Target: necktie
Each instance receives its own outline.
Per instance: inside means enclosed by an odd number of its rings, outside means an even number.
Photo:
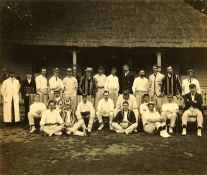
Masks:
[[[56,76],[56,80],[57,82],[57,78]]]
[[[191,84],[192,81],[190,77],[189,81]]]
[[[154,74],[155,78],[154,83],[154,94],[156,94],[156,74]]]

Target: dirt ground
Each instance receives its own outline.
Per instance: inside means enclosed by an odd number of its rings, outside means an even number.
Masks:
[[[166,139],[161,138],[157,135],[147,135],[142,132],[137,134],[127,135],[118,135],[107,130],[105,131],[96,131],[88,137],[66,136],[61,136],[45,137],[38,134],[30,134],[22,127],[0,127],[0,131],[1,135],[0,140],[1,145],[0,154],[0,174],[5,175],[25,175],[62,174],[83,175],[96,174],[94,175],[103,174],[111,175],[114,174],[131,174],[148,175],[155,174],[164,175],[168,174],[181,175],[202,175],[207,174],[207,132],[203,133],[203,137],[199,138],[196,136],[195,131],[190,133],[185,137],[181,136],[180,133],[173,135],[172,138]]]

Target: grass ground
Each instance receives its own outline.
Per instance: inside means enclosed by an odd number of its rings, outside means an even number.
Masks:
[[[75,174],[79,175],[82,174],[86,175],[91,174],[111,174],[129,174],[150,175],[155,174],[164,175],[169,174],[178,175],[207,175],[207,132],[203,133],[203,137],[199,138],[196,136],[195,131],[191,132],[185,137],[181,136],[180,133],[173,135],[172,138],[166,139],[161,138],[157,135],[148,135],[142,132],[137,134],[127,135],[118,135],[107,130],[103,131],[94,131],[89,137],[63,136],[45,137],[38,134],[30,134],[22,127],[0,127],[0,131],[1,135],[0,140],[1,145],[0,154],[0,158],[1,162],[0,167],[0,174],[5,175],[24,175],[28,174],[32,175],[55,174],[53,175],[62,174]]]

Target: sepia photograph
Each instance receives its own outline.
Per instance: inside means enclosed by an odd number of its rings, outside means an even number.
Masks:
[[[207,0],[0,0],[0,175],[207,175]]]

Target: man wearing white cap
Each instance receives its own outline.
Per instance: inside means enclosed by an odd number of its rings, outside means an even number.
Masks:
[[[87,67],[85,71],[86,73],[85,75],[81,77],[79,86],[79,90],[82,95],[84,94],[88,94],[87,95],[88,100],[92,102],[93,103],[94,103],[94,99],[96,87],[95,86],[95,81],[92,75],[93,69],[91,67]]]
[[[106,75],[104,73],[104,69],[101,65],[98,69],[98,73],[94,76],[96,86],[96,90],[95,105],[95,109],[97,109],[98,104],[99,100],[103,97],[104,87],[106,79]]]
[[[55,93],[59,93],[61,98],[62,98],[62,93],[64,89],[63,81],[60,79],[58,75],[59,75],[59,70],[58,68],[54,68],[53,71],[54,74],[53,75],[49,80],[50,92],[50,98],[54,98],[53,97]]]
[[[48,82],[46,76],[46,69],[44,68],[41,69],[41,74],[39,75],[35,78],[36,86],[36,91],[40,96],[40,101],[46,104],[47,106],[48,96]]]
[[[148,93],[149,87],[149,82],[147,78],[145,78],[145,72],[144,70],[140,70],[139,75],[140,76],[134,79],[136,80],[134,80],[132,89],[134,94],[136,97],[138,107],[140,106],[143,101],[143,95],[146,93]]]
[[[161,117],[159,113],[155,111],[154,110],[155,104],[153,102],[149,102],[148,104],[148,108],[149,110],[145,112],[143,116],[142,115],[143,128],[145,132],[149,134],[153,134],[157,128],[157,130],[158,130],[161,137],[166,138],[171,137],[167,132],[166,127],[165,118]]]
[[[111,70],[111,75],[109,75],[106,79],[106,81],[104,87],[105,90],[109,91],[109,98],[113,100],[114,104],[115,107],[118,98],[118,94],[120,86],[119,85],[119,80],[117,76],[116,77],[117,71],[117,69],[113,67]]]
[[[67,68],[67,76],[63,79],[64,91],[64,95],[65,99],[69,99],[70,97],[71,101],[71,107],[73,111],[76,109],[77,105],[77,98],[76,100],[78,85],[77,79],[72,75],[72,68]]]
[[[188,69],[187,74],[188,72],[188,77],[182,81],[182,95],[185,95],[189,93],[190,92],[189,85],[191,84],[195,84],[196,86],[197,93],[201,94],[201,90],[199,81],[195,78],[194,77],[194,70],[192,69]]]

